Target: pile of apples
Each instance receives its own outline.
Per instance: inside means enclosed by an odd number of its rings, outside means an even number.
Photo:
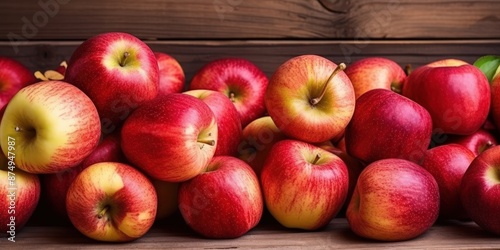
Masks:
[[[114,32],[100,34],[85,41],[76,49],[67,63],[55,70],[34,74],[18,62],[0,56],[0,72],[2,119],[0,125],[1,164],[0,175],[0,233],[12,237],[23,228],[35,210],[40,199],[46,199],[55,216],[66,219],[84,235],[99,241],[132,241],[145,235],[156,221],[166,218],[179,211],[187,225],[200,235],[209,238],[236,238],[245,234],[260,222],[265,209],[284,227],[308,230],[320,230],[343,211],[353,232],[362,237],[385,241],[411,240],[426,231],[440,218],[447,220],[472,220],[486,230],[500,235],[500,217],[495,215],[500,209],[500,148],[497,144],[497,127],[500,123],[500,75],[498,56],[483,57],[474,64],[455,59],[437,60],[407,73],[395,62],[385,58],[369,57],[347,65],[316,55],[302,55],[291,58],[278,67],[269,79],[253,62],[240,58],[222,58],[206,63],[186,85],[182,66],[166,53],[152,51],[144,42],[130,34]]]

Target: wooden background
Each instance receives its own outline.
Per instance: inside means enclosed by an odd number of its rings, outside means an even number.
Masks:
[[[416,66],[435,60],[453,57],[472,62],[479,56],[487,54],[500,54],[500,0],[382,0],[378,1],[362,0],[277,0],[143,0],[139,1],[123,0],[19,0],[14,1],[0,1],[0,55],[13,57],[21,61],[33,70],[45,70],[55,67],[60,61],[69,59],[73,50],[84,40],[96,34],[111,31],[129,32],[148,42],[153,49],[171,54],[182,64],[188,80],[205,63],[216,58],[231,56],[247,58],[255,63],[269,75],[285,60],[296,55],[313,53],[327,57],[333,61],[349,63],[360,58],[370,56],[384,56],[394,60],[403,66],[409,64]]]

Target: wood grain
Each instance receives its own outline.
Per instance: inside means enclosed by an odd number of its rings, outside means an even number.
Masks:
[[[124,0],[37,0],[19,0],[15,1],[0,1],[0,40],[82,40],[98,33],[113,31],[129,32],[143,39],[154,40],[189,39],[354,39],[364,38],[393,39],[436,38],[500,38],[500,1],[494,0],[382,0],[378,1],[364,0],[349,1],[333,0],[292,0],[270,1],[248,0],[187,0],[183,1],[169,0],[144,0],[140,1]]]

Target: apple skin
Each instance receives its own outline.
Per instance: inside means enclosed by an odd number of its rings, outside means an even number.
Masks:
[[[17,92],[24,87],[37,81],[33,74],[26,66],[14,59],[8,57],[0,56],[0,108],[4,107]]]
[[[473,160],[463,176],[460,188],[460,197],[465,210],[471,219],[483,229],[493,234],[500,235],[500,219],[497,215],[500,208],[500,180],[499,176],[500,170],[500,146],[495,146],[482,153]]]
[[[218,134],[217,124],[215,116],[207,104],[195,97],[180,93],[172,93],[147,102],[135,110],[125,122],[121,131],[121,147],[127,159],[134,165],[151,177],[159,180],[171,182],[180,182],[185,181],[199,174],[207,165],[216,151]]]
[[[66,201],[68,215],[75,228],[87,237],[100,241],[121,242],[131,241],[142,237],[152,226],[155,220],[157,209],[157,197],[156,192],[150,180],[144,175],[133,167],[123,163],[107,162],[100,162],[92,165],[83,170],[76,178],[68,189]]]
[[[230,156],[216,156],[211,161],[207,167],[206,171],[188,181],[181,183],[179,189],[179,209],[185,221],[193,230],[207,238],[236,238],[245,234],[258,224],[262,216],[264,207],[262,193],[258,178],[248,164],[237,158]]]
[[[262,170],[260,178],[266,207],[274,218],[282,225],[287,228],[294,228],[306,230],[316,230],[328,224],[338,213],[342,207],[347,197],[349,181],[347,166],[338,156],[314,145],[302,141],[287,139],[278,142],[273,146]]]
[[[158,62],[159,72],[159,95],[164,95],[172,93],[179,93],[183,91],[185,83],[185,75],[182,67],[176,59],[170,55],[162,52],[155,51],[154,54]]]
[[[331,139],[343,133],[353,114],[355,105],[355,95],[353,87],[345,72],[340,71],[327,83],[329,78],[338,66],[326,58],[315,55],[302,55],[290,59],[279,66],[270,79],[265,98],[266,109],[278,128],[289,137],[312,143],[320,143]],[[312,105],[313,99],[318,99],[319,103]]]
[[[216,150],[214,156],[224,155],[231,156],[236,156],[239,143],[242,137],[242,127],[238,111],[229,99],[223,94],[217,91],[211,90],[191,90],[182,93],[196,97],[206,103],[210,108],[214,114],[216,119],[218,131],[217,144]]]
[[[434,130],[442,133],[463,135],[467,135],[471,134],[480,128],[485,122],[489,112],[490,106],[490,87],[487,78],[478,68],[463,61],[455,59],[446,59],[422,66],[414,70],[406,79],[403,85],[403,89],[402,94],[418,103],[428,110],[432,118]]]
[[[25,172],[17,168],[13,169],[14,171],[8,170],[7,158],[2,154],[0,154],[0,161],[2,164],[0,168],[0,195],[0,208],[2,212],[0,214],[0,236],[5,237],[13,237],[14,241],[17,233],[21,231],[32,216],[38,204],[41,191],[40,181],[38,175]],[[14,220],[13,230],[11,228],[11,216],[15,217]],[[11,198],[15,200],[13,205]],[[11,233],[8,231],[14,231]]]
[[[459,144],[464,146],[470,150],[477,156],[484,151],[498,144],[497,140],[494,135],[490,132],[484,129],[480,129],[470,135],[460,136],[451,136],[451,138],[446,141],[447,144],[452,143]]]
[[[238,157],[250,165],[257,175],[260,176],[260,173],[266,159],[273,145],[279,141],[287,138],[277,127],[270,116],[265,116],[258,118],[248,124],[243,130],[242,135],[242,139],[238,146]]]
[[[121,125],[134,109],[145,101],[153,99],[158,95],[159,83],[159,74],[158,63],[152,50],[142,41],[131,34],[119,32],[108,32],[99,34],[88,39],[76,48],[69,61],[65,76],[65,80],[81,89],[94,103],[102,120],[104,133],[109,133]],[[123,56],[128,53],[128,57]]]
[[[44,197],[52,212],[52,216],[56,216],[64,220],[68,220],[66,209],[66,199],[67,191],[69,187],[79,173],[89,166],[101,162],[119,162],[126,163],[126,159],[121,150],[120,141],[120,133],[115,132],[104,137],[97,146],[81,163],[74,167],[57,173],[41,175],[41,182],[44,190],[51,190],[44,193]]]
[[[193,77],[189,85],[189,90],[200,89],[208,89],[218,91],[226,95],[232,101],[239,113],[241,122],[243,127],[255,119],[264,115],[265,111],[264,96],[268,83],[268,79],[264,72],[257,66],[249,60],[242,58],[221,58],[212,61],[204,65]]]
[[[426,232],[438,218],[440,201],[438,184],[429,172],[415,163],[402,159],[391,158],[377,161],[368,165],[359,176],[355,190],[347,208],[346,217],[353,232],[362,237],[382,241],[400,241],[412,239]]]
[[[346,129],[345,138],[346,149],[348,154],[361,160],[368,164],[377,160],[389,158],[397,158],[406,159],[418,163],[421,161],[426,150],[430,143],[432,130],[432,121],[430,115],[422,106],[407,98],[389,90],[383,89],[374,89],[365,93],[357,100],[354,114],[351,121]]]
[[[355,91],[356,99],[369,90],[379,88],[390,90],[400,93],[402,89],[403,82],[406,77],[406,74],[402,68],[394,61],[386,58],[378,57],[368,57],[355,61],[346,68],[345,73],[351,81]]]
[[[155,220],[159,221],[164,220],[168,218],[178,210],[178,191],[180,183],[168,182],[162,181],[155,179],[151,179],[152,183],[155,188],[157,194],[158,202],[156,218]]]
[[[423,162],[422,162],[421,166],[431,173],[439,186],[440,200],[440,208],[439,217],[442,219],[450,219],[467,220],[468,217],[461,203],[459,192],[463,175],[475,157],[474,153],[462,145],[456,144],[448,144],[432,148],[426,151]]]
[[[493,123],[497,128],[500,128],[500,74],[497,74],[492,80],[490,87],[491,95],[491,99],[490,116]]]
[[[15,162],[17,167],[26,172],[40,174],[56,173],[75,166],[91,153],[99,143],[101,128],[98,113],[92,101],[80,90],[71,84],[60,81],[44,81],[29,85],[20,90],[11,100],[7,106],[0,127],[1,148],[6,156],[8,151],[8,137],[15,138],[16,144],[16,155]]]

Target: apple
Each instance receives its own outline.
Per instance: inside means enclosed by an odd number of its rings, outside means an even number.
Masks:
[[[180,182],[185,181],[201,173],[214,155],[217,146],[218,130],[215,116],[207,104],[195,97],[180,93],[174,93],[158,97],[139,106],[124,123],[121,132],[121,147],[127,159],[134,165],[154,179],[171,182]]]
[[[21,231],[32,216],[38,204],[41,191],[40,181],[38,175],[25,172],[15,167],[12,161],[7,159],[5,155],[0,154],[0,178],[0,208],[2,212],[0,214],[0,236],[5,237],[11,242],[15,242],[16,234]]]
[[[239,114],[232,102],[223,94],[217,91],[211,90],[191,90],[182,93],[196,97],[207,104],[215,115],[218,130],[217,145],[214,156],[223,155],[236,156],[238,145],[242,137],[242,127]]]
[[[355,61],[346,68],[345,73],[351,81],[355,91],[356,99],[364,93],[372,89],[379,88],[391,90],[397,93],[401,92],[403,82],[406,77],[406,74],[402,68],[395,62],[387,58],[377,57],[368,57]]]
[[[500,156],[500,146],[495,146],[482,153],[473,160],[463,176],[459,192],[461,201],[466,212],[473,221],[483,229],[496,235],[500,235],[500,217],[496,216],[500,208]]]
[[[158,202],[157,209],[156,220],[163,220],[169,217],[175,213],[178,209],[178,191],[180,183],[168,182],[162,181],[155,179],[151,179],[152,183],[155,188],[157,195]]]
[[[8,142],[14,142],[16,150],[15,164],[19,169],[30,173],[45,174],[59,172],[77,165],[92,152],[99,142],[101,129],[98,113],[92,101],[80,90],[71,84],[60,81],[43,81],[25,87],[15,94],[7,106],[0,125],[1,146],[4,154],[8,155]]]
[[[479,155],[479,154],[488,149],[498,144],[498,143],[495,137],[491,132],[484,129],[480,129],[469,135],[465,135],[459,136],[461,135],[450,136],[452,137],[445,142],[448,143],[452,143],[459,144],[464,146],[473,152],[475,156]]]
[[[500,128],[500,74],[496,74],[493,78],[490,86],[491,86],[491,107],[490,113],[493,123],[495,126]]]
[[[266,109],[278,128],[287,136],[310,143],[320,143],[331,139],[343,133],[353,114],[355,105],[355,95],[353,87],[348,77],[343,71],[345,64],[338,65],[323,57],[315,55],[302,55],[290,59],[279,66],[270,79],[265,98]]]
[[[131,241],[139,238],[149,231],[155,220],[157,209],[157,197],[156,192],[150,180],[144,175],[133,167],[126,164],[113,162],[100,162],[92,165],[83,170],[75,179],[68,189],[66,203],[68,216],[76,229],[86,236],[98,241],[121,242]]]
[[[256,173],[259,176],[265,161],[273,145],[277,142],[286,138],[287,138],[277,127],[270,116],[264,116],[259,118],[258,118],[248,124],[242,131],[242,139],[237,148],[238,157],[248,163]]]
[[[448,134],[469,135],[479,129],[485,122],[489,112],[490,106],[490,87],[487,78],[478,68],[463,61],[455,59],[445,59],[422,66],[414,70],[406,79],[403,85],[403,89],[402,94],[418,103],[428,110],[432,118],[434,131]]]
[[[120,126],[135,108],[145,101],[153,99],[158,95],[159,83],[159,72],[157,60],[152,50],[142,41],[131,34],[119,32],[108,32],[99,34],[88,39],[78,46],[70,58],[65,76],[65,80],[81,89],[94,103],[100,115],[104,134],[110,133]]]
[[[268,79],[264,72],[257,66],[249,60],[242,58],[221,58],[213,61],[206,64],[198,71],[194,75],[189,85],[189,90],[200,89],[208,89],[218,91],[226,95],[232,102],[240,115],[240,119],[243,127],[253,120],[264,115],[265,111],[264,98],[265,93],[268,83]]]
[[[178,197],[179,201],[179,208],[182,216],[191,229],[207,238],[236,238],[245,234],[256,226],[259,222],[262,216],[264,207],[262,194],[258,178],[248,164],[237,158],[230,156],[217,156],[212,159],[203,173],[187,181],[180,184]]]
[[[89,166],[101,162],[120,162],[125,163],[126,159],[121,150],[120,141],[120,133],[115,132],[104,137],[97,146],[81,163],[76,166],[57,173],[41,175],[41,182],[44,190],[51,190],[43,193],[48,205],[53,213],[52,215],[64,220],[68,219],[66,209],[66,199],[67,191],[69,187],[79,173]]]
[[[314,145],[302,141],[287,139],[276,143],[272,148],[262,170],[260,178],[266,207],[274,218],[284,227],[308,230],[316,230],[326,225],[335,217],[342,207],[347,197],[349,181],[347,166],[338,156]]]
[[[20,62],[14,59],[8,57],[0,56],[0,108],[4,107],[17,92],[22,88],[37,81],[32,72],[24,65]]]
[[[382,241],[399,241],[412,239],[426,232],[438,218],[440,201],[438,184],[429,172],[417,164],[407,160],[391,158],[377,161],[368,165],[359,176],[355,190],[347,208],[346,217],[352,231],[362,237]]]
[[[439,216],[443,219],[451,219],[466,220],[468,217],[461,203],[459,195],[460,185],[464,174],[467,169],[476,156],[472,151],[461,145],[457,144],[447,144],[432,148],[426,151],[423,162],[422,162],[421,166],[431,173],[439,186],[440,200],[440,209]]]
[[[182,67],[176,59],[170,55],[165,53],[156,51],[154,54],[157,60],[159,69],[159,95],[165,95],[171,93],[179,93],[183,91],[185,82],[185,75]]]
[[[351,121],[346,129],[345,136],[346,149],[348,154],[361,160],[368,164],[377,160],[388,158],[397,158],[409,160],[418,163],[422,160],[424,154],[431,141],[432,127],[432,122],[431,117],[427,111],[423,107],[411,100],[392,91],[384,89],[374,89],[367,92],[357,99],[355,111]]]

